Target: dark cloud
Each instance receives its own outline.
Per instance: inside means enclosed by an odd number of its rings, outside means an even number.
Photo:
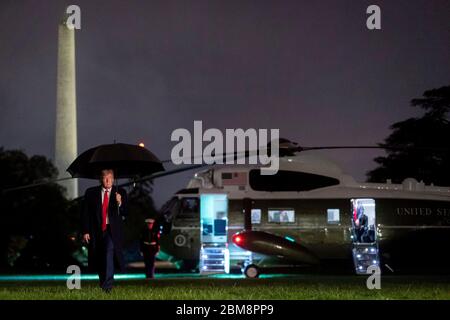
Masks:
[[[231,128],[280,128],[281,135],[307,145],[373,144],[382,140],[389,132],[389,124],[417,114],[418,110],[409,106],[409,100],[422,94],[425,90],[448,84],[450,71],[448,14],[450,5],[449,1],[375,1],[382,8],[382,31],[371,32],[365,28],[366,9],[373,1],[90,1],[76,1],[82,11],[82,30],[77,32],[77,82],[79,150],[115,140],[133,143],[141,140],[161,158],[169,158],[171,148],[170,133],[178,127],[193,128],[193,120],[204,120],[204,127]],[[60,1],[1,1],[0,6],[0,104],[0,144],[8,148],[20,148],[31,154],[53,156],[56,89],[57,24],[64,10],[64,3]],[[340,151],[326,153],[341,163],[348,172],[360,179],[375,165],[371,160],[379,151]],[[188,174],[158,180],[156,198],[159,203],[186,183]]]

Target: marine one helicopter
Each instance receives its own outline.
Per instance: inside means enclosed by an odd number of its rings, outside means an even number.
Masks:
[[[369,266],[376,266],[385,272],[448,272],[450,268],[450,188],[428,185],[411,178],[405,179],[402,184],[356,182],[351,176],[344,174],[336,164],[315,154],[313,149],[349,148],[336,147],[302,148],[297,143],[280,138],[280,169],[275,175],[261,175],[261,167],[257,165],[215,165],[194,174],[185,188],[177,192],[160,210],[158,219],[162,224],[161,251],[160,258],[179,263],[186,269],[197,270],[201,273],[218,273],[243,272],[246,277],[257,278],[263,271],[285,268],[323,269],[341,267],[355,274],[367,274]]]
[[[261,175],[261,165],[240,164],[224,165],[211,165],[199,164],[156,173],[120,185],[128,186],[189,170],[203,169],[195,173],[185,188],[178,191],[160,210],[157,217],[162,232],[160,258],[173,262],[187,270],[196,270],[201,273],[220,273],[243,272],[246,277],[255,278],[266,270],[289,269],[335,270],[339,267],[356,274],[367,274],[369,267],[375,266],[386,272],[418,272],[433,273],[450,271],[450,188],[424,184],[408,177],[400,184],[359,182],[347,175],[334,163],[314,153],[314,150],[375,148],[390,149],[382,146],[301,147],[295,142],[279,138],[279,171],[273,175]],[[46,181],[3,191],[8,192],[56,182]],[[235,158],[249,155],[248,151],[242,155],[234,154]]]

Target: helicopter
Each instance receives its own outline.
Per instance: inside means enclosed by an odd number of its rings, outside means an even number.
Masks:
[[[247,278],[256,278],[266,271],[287,270],[335,270],[339,269],[359,275],[366,274],[375,267],[386,272],[402,273],[406,272],[449,273],[450,254],[447,248],[450,243],[450,188],[425,184],[412,178],[405,179],[401,184],[357,182],[354,178],[348,175],[335,163],[316,154],[314,150],[341,149],[391,149],[386,146],[342,146],[302,147],[296,142],[279,138],[279,171],[273,175],[261,175],[263,165],[253,164],[198,164],[144,176],[119,185],[125,187],[190,170],[201,169],[193,175],[186,187],[178,191],[160,208],[156,218],[161,230],[159,258],[173,263],[183,269],[205,274],[242,272]],[[58,181],[46,181],[14,188],[5,191],[9,192],[38,186]],[[251,153],[247,151],[240,155],[234,154],[235,158],[240,156],[247,157]]]
[[[280,167],[276,175],[261,175],[261,165],[214,165],[195,173],[185,188],[180,190],[161,208],[158,219],[162,230],[160,258],[173,262],[187,270],[194,270],[202,274],[242,272],[247,278],[257,278],[266,270],[281,270],[302,268],[306,270],[335,270],[342,267],[345,271],[360,275],[366,274],[374,267],[387,272],[449,272],[450,253],[447,249],[450,242],[450,188],[424,184],[412,178],[405,179],[401,184],[357,182],[354,178],[344,173],[338,165],[314,153],[314,149],[350,148],[338,147],[303,148],[296,143],[280,138]]]

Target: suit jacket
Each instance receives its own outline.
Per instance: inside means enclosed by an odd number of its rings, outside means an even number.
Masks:
[[[104,259],[106,253],[103,238],[103,232],[101,228],[102,224],[102,206],[101,185],[87,189],[85,193],[81,220],[82,224],[82,234],[88,233],[90,236],[88,260],[89,268],[93,271],[98,271],[98,267]],[[120,187],[118,191],[122,198],[122,202],[119,208],[117,204],[115,195],[117,188],[113,186],[110,193],[108,209],[108,216],[112,239],[114,246],[114,257],[115,263],[122,272],[125,266],[123,256],[123,221],[128,213],[127,206],[128,204],[126,191]]]
[[[363,214],[359,217],[360,228],[367,228],[368,226],[368,219],[367,215]]]
[[[159,249],[160,232],[160,228],[156,221],[153,225],[151,231],[148,227],[146,223],[143,229],[142,227],[140,241],[141,249],[142,251],[144,247],[149,245]]]

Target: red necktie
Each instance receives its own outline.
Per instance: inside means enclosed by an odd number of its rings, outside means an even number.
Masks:
[[[104,196],[102,207],[102,231],[106,231],[106,220],[108,209],[109,200],[108,195],[108,191],[106,190],[105,189]]]

